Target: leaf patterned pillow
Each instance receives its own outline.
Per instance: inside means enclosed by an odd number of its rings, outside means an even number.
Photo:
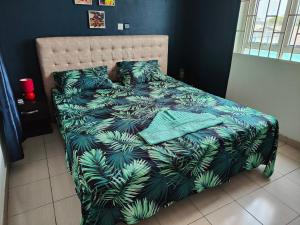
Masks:
[[[125,85],[133,85],[141,83],[146,83],[154,81],[164,81],[167,79],[167,75],[166,75],[160,70],[159,65],[157,60],[152,60],[148,61],[128,61],[118,62],[117,64],[118,70],[119,76],[120,74],[121,82]]]
[[[60,72],[54,72],[53,75],[58,89],[65,94],[76,94],[86,90],[105,89],[112,88],[114,83],[109,79],[107,66],[100,66],[102,67],[91,68],[76,70],[72,70]]]

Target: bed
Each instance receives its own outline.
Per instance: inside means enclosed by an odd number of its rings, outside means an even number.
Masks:
[[[265,165],[264,176],[269,177],[273,174],[278,142],[278,122],[274,117],[225,99],[214,96],[169,77],[164,80],[131,86],[126,86],[116,83],[113,88],[83,92],[72,96],[65,96],[56,90],[51,73],[58,71],[104,65],[108,65],[111,70],[111,80],[116,79],[114,67],[117,61],[144,60],[155,59],[159,61],[162,71],[167,72],[168,50],[168,36],[126,36],[42,38],[36,40],[45,89],[49,102],[53,102],[52,110],[56,117],[57,123],[66,145],[66,162],[73,178],[82,208],[82,224],[114,225],[120,222],[135,224],[154,215],[162,208],[193,194],[229,181],[231,177],[245,170],[251,170],[261,165]],[[210,113],[222,119],[223,123],[212,127],[188,134],[179,138],[155,145],[147,144],[137,133],[148,127],[157,113],[168,109],[196,113]]]

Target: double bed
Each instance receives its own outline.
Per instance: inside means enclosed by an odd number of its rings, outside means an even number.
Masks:
[[[106,65],[111,69],[111,79],[116,81],[115,64],[120,61],[141,61],[153,59],[158,60],[162,71],[167,73],[168,49],[168,36],[154,36],[125,36],[46,38],[37,39],[37,46],[46,93],[58,126],[66,145],[66,163],[72,175],[81,204],[82,212],[82,224],[114,225],[120,222],[135,224],[156,214],[162,208],[193,194],[229,181],[231,177],[245,170],[251,170],[261,165],[265,165],[264,175],[269,178],[273,173],[276,156],[278,136],[278,122],[274,117],[219,97],[207,93],[167,76],[165,80],[153,81],[132,86],[125,86],[116,82],[112,88],[85,91],[68,97],[55,89],[52,72]],[[191,133],[175,139],[154,145],[147,144],[138,133],[147,128],[158,112],[169,110],[215,115],[223,123]]]

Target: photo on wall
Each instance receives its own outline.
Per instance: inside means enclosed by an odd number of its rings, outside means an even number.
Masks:
[[[93,1],[91,0],[75,0],[75,4],[82,5],[92,5]]]
[[[115,0],[99,0],[99,5],[102,6],[115,6]]]
[[[93,29],[104,29],[106,28],[105,19],[105,12],[103,11],[88,11],[89,21],[89,27]]]

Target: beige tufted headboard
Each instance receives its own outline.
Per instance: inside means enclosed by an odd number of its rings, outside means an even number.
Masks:
[[[155,59],[159,60],[160,65],[163,72],[167,73],[168,53],[168,36],[158,35],[142,35],[140,36],[97,36],[75,37],[63,37],[39,38],[36,40],[37,44],[37,48],[40,64],[45,90],[49,102],[51,102],[51,90],[55,85],[52,74],[53,72],[93,67],[107,65],[109,68],[112,80],[115,79],[113,71],[116,62],[123,61],[146,60]]]

